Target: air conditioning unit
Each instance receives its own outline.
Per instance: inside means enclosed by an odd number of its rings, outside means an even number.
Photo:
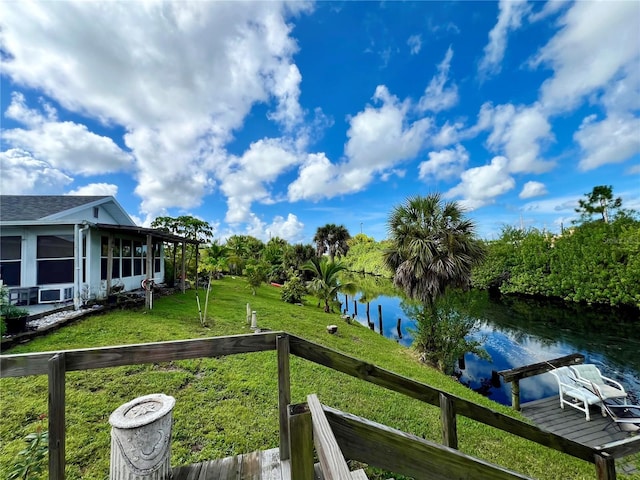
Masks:
[[[44,288],[40,288],[39,293],[39,303],[52,303],[63,302],[73,300],[73,286],[69,287],[62,287]]]

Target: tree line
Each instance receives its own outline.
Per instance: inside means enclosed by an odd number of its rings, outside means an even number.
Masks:
[[[622,199],[613,197],[611,186],[598,186],[581,201],[576,211],[581,214],[579,220],[556,235],[537,229],[517,229],[506,225],[497,240],[485,242],[487,253],[486,261],[473,270],[472,280],[475,287],[506,294],[520,294],[536,296],[561,298],[567,301],[640,308],[640,222],[635,211],[622,209]]]
[[[318,228],[311,244],[291,245],[281,238],[273,238],[265,243],[252,236],[234,235],[221,244],[213,240],[212,231],[206,222],[187,217],[156,219],[153,226],[203,241],[199,269],[210,281],[225,272],[245,276],[254,294],[261,283],[268,282],[282,287],[282,300],[299,304],[307,294],[314,295],[326,312],[331,312],[338,303],[337,292],[354,288],[339,275],[346,269],[391,276],[394,285],[403,291],[411,302],[410,315],[415,322],[414,343],[423,361],[444,371],[450,371],[455,360],[467,352],[487,356],[478,341],[469,340],[469,334],[477,328],[477,323],[470,311],[451,301],[451,295],[475,287],[497,292],[558,297],[573,301],[640,307],[640,223],[635,212],[622,209],[622,199],[613,198],[611,187],[598,186],[579,203],[580,220],[557,236],[533,229],[525,230],[505,226],[499,240],[483,241],[477,237],[475,225],[456,202],[444,202],[439,194],[411,197],[391,210],[388,221],[389,238],[379,243],[362,233],[352,238],[345,226],[330,224]],[[194,252],[187,251],[188,275],[195,276]]]

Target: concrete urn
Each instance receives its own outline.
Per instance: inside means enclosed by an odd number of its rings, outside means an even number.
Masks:
[[[112,427],[111,436],[110,480],[158,480],[171,478],[170,456],[171,448],[172,412],[176,400],[172,397],[162,394],[152,394],[140,397],[118,407],[109,417],[109,422]]]

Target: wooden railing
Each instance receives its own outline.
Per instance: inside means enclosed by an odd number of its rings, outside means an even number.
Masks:
[[[520,409],[520,392],[519,383],[521,379],[532,377],[545,373],[560,367],[582,364],[585,358],[582,354],[577,353],[550,360],[506,370],[499,371],[498,373],[506,383],[512,383],[512,408],[519,411]]]
[[[416,381],[284,332],[267,332],[263,333],[166,342],[27,354],[0,355],[0,377],[13,377],[48,374],[49,380],[49,475],[52,480],[64,480],[65,432],[65,372],[72,371],[220,356],[271,350],[277,350],[279,386],[280,455],[282,460],[291,459],[292,469],[297,460],[290,456],[291,437],[305,427],[295,422],[291,427],[289,406],[291,402],[289,364],[289,354],[294,355],[441,408],[443,443],[448,448],[457,448],[456,416],[461,415],[578,458],[595,464],[597,478],[603,480],[616,479],[615,459],[640,451],[640,436],[599,448],[592,448],[540,429],[525,422]],[[345,448],[348,458],[356,453]]]

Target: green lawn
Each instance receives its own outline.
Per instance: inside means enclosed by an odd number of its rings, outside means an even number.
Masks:
[[[108,479],[110,439],[109,414],[120,405],[138,396],[161,392],[175,397],[172,465],[180,465],[278,446],[277,367],[275,351],[224,357],[67,373],[66,389],[67,441],[67,479]],[[209,306],[210,328],[200,327],[194,291],[156,299],[153,311],[117,311],[88,317],[49,335],[3,353],[20,353],[116,345],[250,333],[246,320],[246,302],[258,313],[258,325],[262,328],[286,331],[510,415],[518,414],[471,391],[450,378],[417,362],[412,351],[359,325],[347,325],[335,314],[325,314],[311,298],[305,306],[288,305],[279,300],[279,289],[263,285],[254,298],[243,279],[228,278],[214,282]],[[316,393],[324,404],[436,441],[440,440],[439,409],[301,359],[291,357],[292,402],[303,402],[307,394]],[[531,476],[543,479],[595,479],[594,466],[459,416],[458,434],[461,451]],[[47,380],[45,376],[0,380],[0,478],[6,478],[8,468],[24,445],[23,436],[36,430],[39,415],[47,411]],[[339,324],[338,335],[326,334],[326,324]]]

